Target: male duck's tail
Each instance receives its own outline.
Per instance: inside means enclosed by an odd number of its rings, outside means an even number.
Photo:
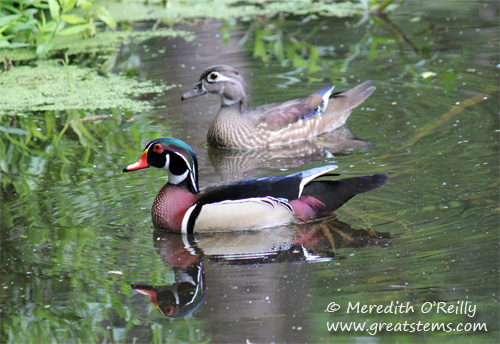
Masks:
[[[336,210],[353,197],[358,194],[362,193],[384,186],[387,182],[389,178],[388,174],[379,174],[375,175],[335,180],[312,181],[305,186],[300,198],[291,202],[296,214],[295,216],[302,221],[307,221],[330,216]]]

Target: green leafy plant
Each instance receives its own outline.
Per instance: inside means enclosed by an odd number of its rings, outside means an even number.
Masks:
[[[101,6],[94,0],[84,0],[80,1],[74,0],[3,0],[0,4],[0,48],[34,47],[38,56],[45,55],[52,49],[54,38],[60,36],[71,36],[80,34],[86,37],[94,36],[99,26],[104,24],[111,29],[116,28],[116,23],[111,14],[105,7]]]

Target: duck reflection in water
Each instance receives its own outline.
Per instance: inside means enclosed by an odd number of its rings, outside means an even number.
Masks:
[[[351,154],[355,151],[367,152],[375,149],[375,144],[358,139],[346,126],[344,126],[333,131],[311,139],[275,147],[270,147],[266,149],[241,150],[227,149],[222,150],[209,147],[207,151],[210,163],[221,176],[223,181],[229,181],[241,179],[245,178],[245,173],[257,168],[270,167],[274,167],[278,165],[282,168],[295,168],[318,161],[318,159],[322,159]]]
[[[154,233],[154,244],[166,265],[173,269],[175,277],[175,281],[172,285],[160,286],[154,286],[143,284],[132,284],[131,287],[140,293],[149,296],[151,301],[162,315],[174,318],[187,316],[194,312],[203,302],[206,294],[206,290],[204,280],[202,252],[195,246],[185,245],[186,237],[176,234]]]
[[[303,225],[276,228],[257,231],[242,231],[191,235],[154,232],[154,245],[165,264],[174,270],[175,280],[174,284],[163,286],[153,286],[145,284],[132,284],[131,288],[149,297],[152,302],[162,315],[173,318],[189,316],[204,303],[207,290],[205,279],[204,264],[227,264],[234,265],[295,263],[308,262],[321,262],[346,258],[335,254],[336,250],[344,248],[358,248],[370,246],[389,247],[392,243],[390,234],[375,231],[371,229],[353,229],[348,224],[335,219],[330,219],[325,221]]]

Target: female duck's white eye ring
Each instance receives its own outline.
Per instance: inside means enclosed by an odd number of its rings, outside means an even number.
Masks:
[[[209,82],[213,82],[217,81],[217,80],[219,77],[219,73],[215,72],[210,73],[207,77],[207,81]]]

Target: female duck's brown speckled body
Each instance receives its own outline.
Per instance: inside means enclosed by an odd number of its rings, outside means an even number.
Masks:
[[[221,100],[221,107],[210,126],[207,135],[207,140],[210,146],[215,148],[236,149],[248,149],[281,145],[310,138],[343,126],[353,109],[362,103],[376,88],[367,81],[348,91],[344,92],[333,93],[334,85],[327,86],[310,96],[281,103],[266,104],[246,111],[241,110],[248,105],[248,95],[245,81],[239,72],[230,66],[218,65],[209,68],[203,72],[193,90],[184,94],[181,100],[190,99],[208,93],[220,94]]]

